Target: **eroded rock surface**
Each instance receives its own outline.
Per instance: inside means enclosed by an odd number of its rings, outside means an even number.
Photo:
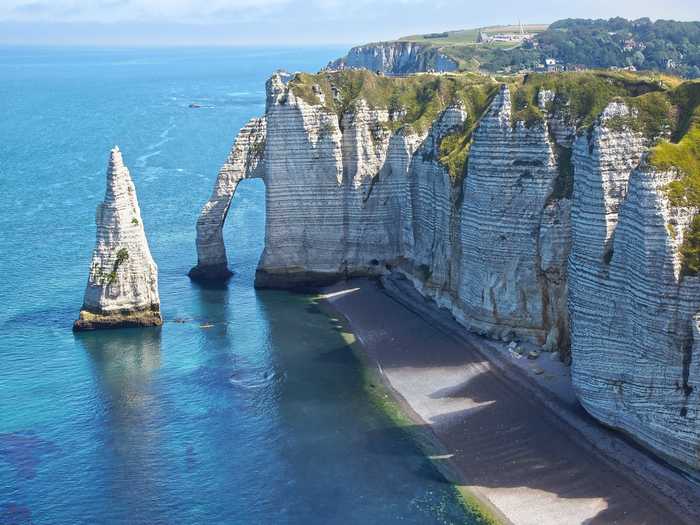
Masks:
[[[424,295],[450,311],[465,327],[501,340],[527,340],[568,357],[571,346],[573,384],[584,407],[599,420],[623,430],[648,447],[692,471],[699,468],[700,431],[696,380],[700,363],[700,277],[682,276],[679,250],[696,210],[671,207],[663,189],[679,173],[655,171],[645,161],[651,142],[632,125],[637,111],[615,98],[586,129],[576,130],[567,104],[555,103],[560,95],[549,89],[539,91],[534,100],[544,118],[526,123],[517,119],[509,86],[498,88],[483,114],[472,115],[458,99],[442,109],[428,128],[391,125],[407,108],[374,106],[360,96],[352,105],[342,105],[342,91],[333,89],[343,112],[330,110],[322,87],[314,86],[310,98],[295,93],[281,74],[268,80],[267,110],[263,119],[254,119],[241,132],[198,224],[199,266],[209,260],[213,278],[226,273],[226,258],[220,231],[235,187],[242,178],[261,177],[266,184],[266,244],[256,272],[256,286],[291,288],[323,285],[352,275],[379,276],[397,272],[405,277]],[[443,161],[442,142],[462,132],[475,121],[465,171],[454,173]]]
[[[332,70],[353,69],[362,68],[391,75],[402,75],[420,72],[449,72],[458,70],[458,65],[456,61],[442,53],[436,47],[410,42],[398,41],[394,42],[383,42],[358,46],[351,48],[347,55],[328,64],[327,69]]]
[[[197,222],[197,245],[198,263],[190,272],[190,278],[202,280],[219,280],[228,278],[231,274],[228,265],[223,239],[223,225],[229,210],[232,198],[238,184],[243,178],[259,176],[265,145],[266,118],[254,118],[239,132],[234,145],[225,163],[220,169],[212,195],[204,207]]]
[[[152,258],[145,234],[135,189],[128,168],[124,165],[120,149],[116,147],[111,151],[107,175],[107,187],[104,200],[97,208],[96,215],[97,234],[83,304],[79,318],[74,324],[75,331],[136,326],[156,326],[162,324],[157,278],[157,267]]]
[[[643,138],[629,130],[612,130],[607,126],[608,114],[604,114],[590,137],[578,137],[575,151],[575,184],[572,219],[574,236],[569,272],[573,383],[582,404],[595,417],[611,426],[622,429],[638,440],[674,462],[697,469],[700,465],[698,450],[700,444],[699,395],[697,386],[700,370],[698,315],[700,308],[700,278],[681,275],[679,248],[695,210],[671,207],[663,188],[677,177],[678,173],[660,172],[639,163],[646,148]]]

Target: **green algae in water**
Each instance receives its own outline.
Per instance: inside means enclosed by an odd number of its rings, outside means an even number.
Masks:
[[[438,523],[462,523],[470,525],[498,525],[500,522],[488,508],[473,494],[465,487],[454,484],[448,479],[456,477],[450,465],[444,461],[448,456],[430,430],[417,425],[402,409],[399,404],[391,395],[376,367],[370,363],[359,343],[350,330],[345,320],[333,317],[342,324],[341,336],[358,366],[363,390],[374,406],[391,424],[393,440],[398,443],[403,442],[416,451],[423,459],[420,467],[427,476],[449,485],[449,490],[437,492],[429,490],[422,496],[413,501],[412,506],[426,514],[435,517]],[[336,314],[330,305],[321,303],[320,307],[328,316]]]

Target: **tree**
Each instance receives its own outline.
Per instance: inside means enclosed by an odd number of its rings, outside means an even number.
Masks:
[[[641,51],[637,50],[632,56],[632,61],[633,65],[639,68],[643,65],[645,61],[645,57],[643,53]]]

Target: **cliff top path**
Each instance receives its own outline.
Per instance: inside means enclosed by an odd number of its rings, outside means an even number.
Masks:
[[[371,280],[357,279],[328,287],[323,295],[337,312],[343,315],[371,361],[379,367],[385,381],[402,404],[407,405],[417,425],[429,425],[461,477],[458,481],[498,509],[505,519],[515,524],[547,525],[576,524],[676,524],[685,521],[674,514],[673,505],[660,498],[655,487],[641,485],[619,471],[574,435],[575,431],[561,421],[524,389],[510,381],[472,345],[448,334],[433,323],[401,305]],[[631,446],[620,439],[620,449]]]

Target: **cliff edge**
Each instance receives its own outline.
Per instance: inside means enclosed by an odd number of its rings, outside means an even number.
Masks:
[[[236,184],[247,177],[262,177],[266,186],[266,241],[256,274],[256,287],[317,287],[350,276],[404,275],[424,295],[449,311],[465,328],[502,341],[529,341],[572,361],[572,380],[582,405],[600,421],[622,430],[657,453],[693,472],[700,470],[700,419],[698,415],[698,318],[700,314],[700,210],[698,135],[700,83],[623,73],[587,72],[494,79],[473,74],[424,75],[393,79],[358,69],[316,74],[274,75],[267,83],[267,113],[243,128],[198,223],[199,268],[213,278],[225,274],[225,249],[220,233]]]
[[[457,71],[459,65],[457,61],[441,51],[438,47],[412,42],[395,41],[391,42],[383,42],[358,46],[351,48],[347,55],[329,63],[325,68],[329,70],[358,69],[363,68],[375,72],[379,72],[389,75],[404,75],[421,72],[444,72]]]

